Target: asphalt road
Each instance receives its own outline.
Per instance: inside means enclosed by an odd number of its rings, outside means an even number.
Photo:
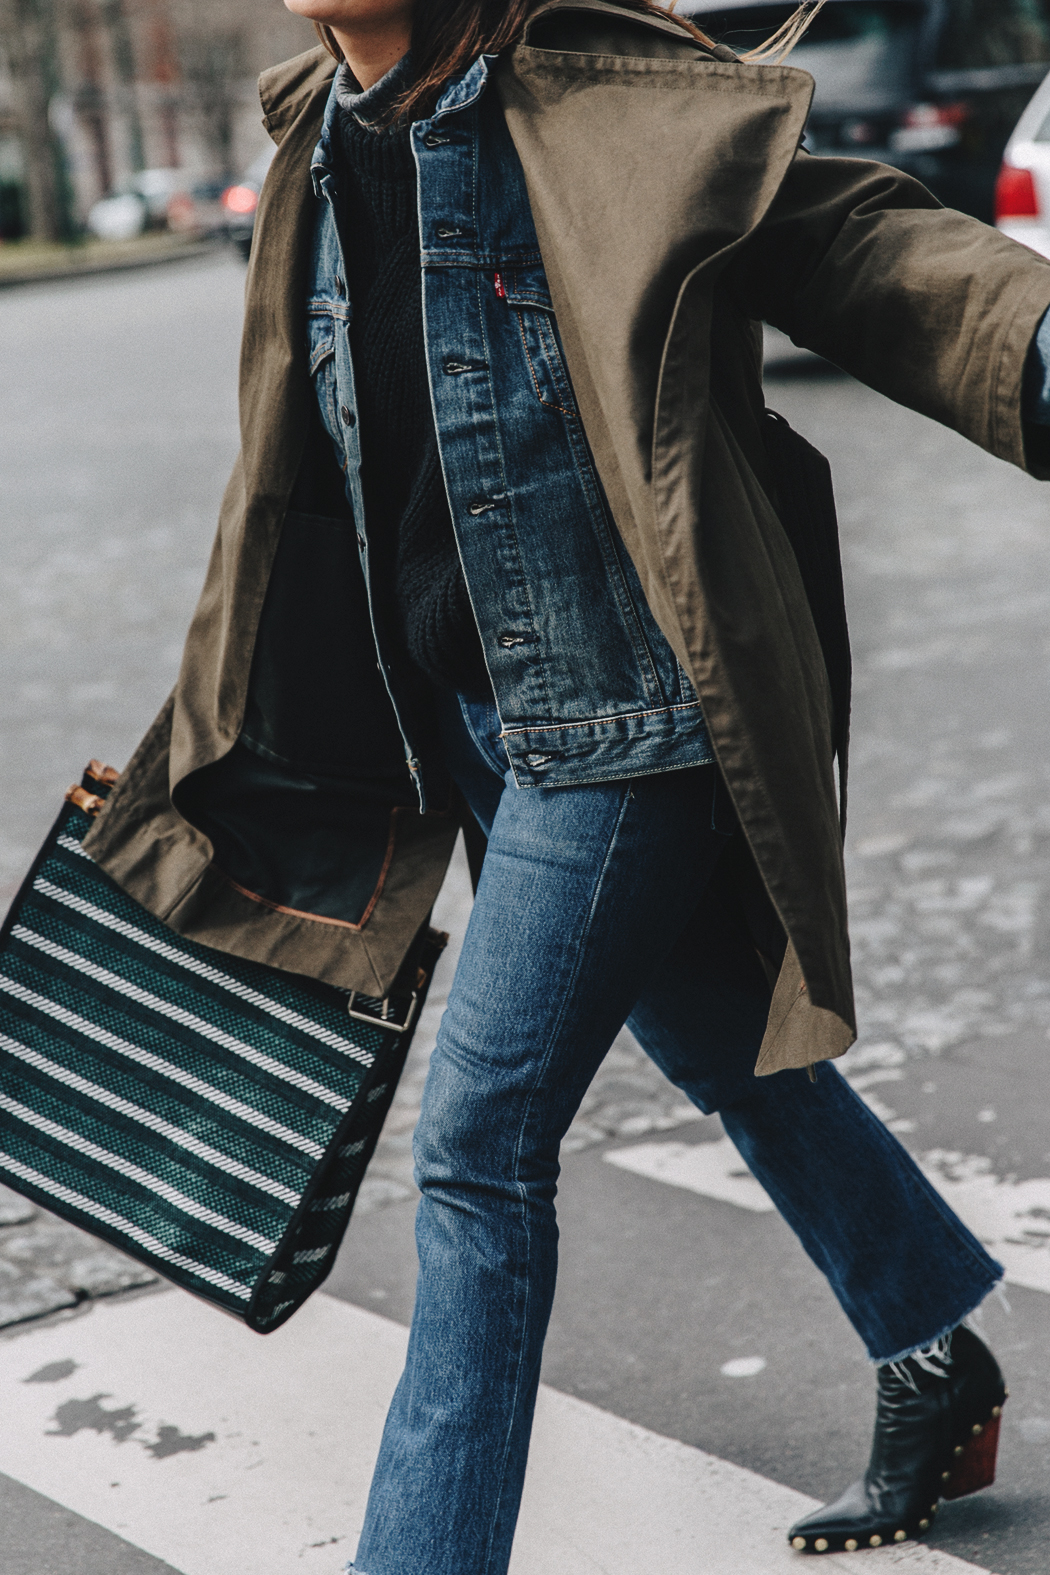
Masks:
[[[769,373],[769,401],[829,455],[836,473],[856,674],[849,869],[861,1036],[845,1067],[855,1086],[946,1187],[1003,1217],[1003,1199],[1024,1198],[1023,1217],[999,1232],[1012,1256],[1009,1307],[989,1302],[984,1322],[1011,1384],[996,1488],[945,1508],[930,1542],[999,1575],[1046,1575],[1050,1516],[1050,1183],[1048,1034],[1050,1030],[1050,706],[1049,699],[1050,491],[816,362],[796,362]],[[3,553],[0,796],[0,898],[12,895],[67,786],[92,754],[121,765],[172,684],[236,441],[235,378],[243,270],[225,257],[144,274],[27,289],[0,297],[0,549]],[[862,1469],[870,1431],[873,1383],[861,1349],[823,1283],[776,1215],[662,1181],[605,1160],[646,1145],[718,1143],[718,1121],[696,1121],[628,1039],[617,1043],[568,1141],[561,1196],[562,1272],[543,1376],[552,1387],[823,1499]],[[328,1291],[407,1323],[414,1280],[410,1132],[442,997],[437,989]],[[0,1478],[0,1575],[146,1575],[168,1566],[16,1482]],[[442,895],[443,922],[459,936],[470,902],[460,864]],[[751,1376],[723,1373],[736,1360]]]

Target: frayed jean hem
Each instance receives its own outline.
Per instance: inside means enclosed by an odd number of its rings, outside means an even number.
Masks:
[[[977,1312],[989,1295],[1001,1292],[1005,1280],[1001,1272],[999,1277],[984,1290],[973,1305],[960,1313],[950,1324],[918,1343],[891,1356],[885,1357],[868,1357],[869,1363],[874,1366],[879,1367],[902,1361],[930,1348]],[[356,1574],[363,1575],[363,1571]]]

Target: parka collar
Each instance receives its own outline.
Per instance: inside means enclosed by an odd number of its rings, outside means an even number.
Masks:
[[[336,69],[336,61],[323,47],[319,47],[263,72],[259,79],[259,94],[264,114],[263,125],[279,146],[290,127],[313,98],[327,98]]]

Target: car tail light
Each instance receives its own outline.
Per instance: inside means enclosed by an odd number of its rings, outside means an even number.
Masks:
[[[970,106],[964,102],[944,105],[916,104],[906,111],[901,120],[902,126],[912,129],[927,129],[935,127],[961,127],[970,119],[971,113]]]
[[[957,147],[962,140],[963,128],[972,115],[969,105],[962,103],[941,105],[922,103],[911,106],[901,115],[899,127],[890,133],[889,146],[895,153],[916,154],[942,152]]]
[[[233,185],[224,192],[221,199],[223,207],[232,215],[239,217],[245,217],[254,213],[258,205],[259,197],[257,192],[247,185]]]
[[[1026,218],[1038,218],[1041,212],[1033,176],[1030,170],[1016,167],[1004,162],[999,173],[995,193],[995,218],[997,223],[1005,219]]]

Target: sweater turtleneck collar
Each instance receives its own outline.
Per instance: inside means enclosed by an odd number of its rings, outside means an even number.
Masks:
[[[340,110],[350,114],[361,124],[380,129],[376,124],[385,116],[396,97],[408,87],[412,79],[412,61],[410,50],[381,78],[366,90],[362,89],[348,66],[344,63],[338,67],[334,84],[336,101]]]

